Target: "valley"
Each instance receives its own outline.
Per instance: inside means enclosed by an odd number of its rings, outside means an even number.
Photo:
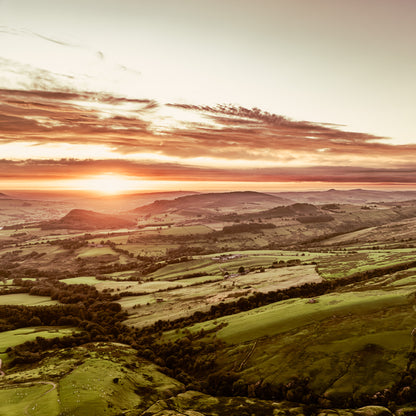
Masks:
[[[51,196],[3,194],[0,200],[0,352],[3,374],[0,378],[0,415],[192,415],[318,415],[410,416],[416,409],[416,376],[414,340],[411,333],[416,326],[416,193],[369,191],[363,189],[347,191],[265,193],[259,192],[136,194],[98,200],[84,195]]]

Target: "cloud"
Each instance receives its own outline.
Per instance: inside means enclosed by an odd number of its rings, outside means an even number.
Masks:
[[[23,37],[36,37],[47,41],[61,46],[74,47],[80,47],[80,45],[58,39],[25,29],[18,29],[14,28],[4,25],[0,25],[0,33],[14,36]]]
[[[144,117],[159,106],[155,101],[144,99],[127,99],[105,94],[90,93],[86,92],[82,93],[66,91],[42,91],[6,90],[1,90],[0,115],[1,131],[0,142],[32,142],[38,144],[42,144],[62,142],[77,144],[100,144],[123,151],[130,151],[139,146],[140,141],[146,147],[145,137],[153,136],[150,129],[151,122]],[[152,144],[149,148],[156,147]]]
[[[73,88],[99,91],[113,86],[116,90],[119,85],[136,83],[141,74],[136,68],[131,68],[121,62],[115,61],[109,53],[92,47],[80,40],[74,41],[72,37],[68,39],[62,39],[47,33],[34,32],[29,30],[0,25],[0,36],[1,42],[4,46],[0,60],[0,86],[29,90],[66,90],[69,85]],[[32,53],[26,53],[30,49]]]
[[[273,156],[282,151],[307,152],[320,152],[325,148],[326,154],[334,154],[356,155],[362,153],[375,155],[389,151],[404,154],[404,151],[416,150],[416,145],[409,148],[384,144],[380,140],[384,138],[362,133],[343,131],[329,124],[304,121],[294,121],[281,115],[271,114],[256,108],[252,109],[233,106],[220,106],[214,107],[181,105],[183,104],[167,104],[172,107],[203,114],[209,122],[204,125],[189,122],[184,128],[173,131],[176,135],[191,139],[209,149],[214,140],[222,144],[220,149],[211,149],[212,152],[224,152],[240,147],[246,153],[246,157],[258,157],[258,151],[263,149],[263,153]]]
[[[416,183],[416,169],[413,156],[416,152],[416,145],[395,145],[380,137],[362,133],[344,131],[333,125],[307,121],[295,121],[283,116],[269,113],[256,108],[252,109],[228,105],[204,106],[177,104],[163,104],[148,98],[136,99],[95,92],[70,90],[0,89],[0,143],[12,143],[23,148],[28,142],[40,146],[59,144],[103,146],[118,155],[119,159],[92,160],[64,159],[65,154],[59,153],[55,160],[2,160],[0,164],[0,177],[9,179],[66,178],[112,172],[134,177],[144,177],[148,179],[175,180],[281,182],[292,181]],[[136,154],[150,154],[154,156],[151,162],[138,158]],[[165,164],[163,157],[176,162]],[[16,154],[16,159],[22,159],[22,152]]]
[[[401,163],[416,151],[416,145],[395,145],[382,142],[381,138],[367,134],[344,131],[325,124],[291,120],[283,116],[268,113],[257,109],[229,106],[208,107],[204,106],[163,105],[151,99],[133,99],[91,92],[42,90],[12,90],[2,89],[1,94],[0,110],[2,126],[0,141],[28,141],[40,144],[62,142],[77,144],[101,144],[123,153],[158,152],[166,155],[186,158],[195,157],[211,157],[227,159],[264,160],[284,160],[308,157],[312,160],[320,160],[330,164],[330,158],[373,158],[390,156],[392,162]],[[168,117],[165,113],[173,108],[177,113]],[[189,121],[189,116],[196,117],[198,121]]]
[[[296,168],[261,168],[250,170],[192,166],[176,163],[139,162],[128,160],[78,160],[74,159],[46,160],[32,160],[16,161],[0,159],[0,176],[4,180],[64,180],[103,174],[111,173],[142,179],[170,181],[219,181],[242,182],[317,182],[340,183],[364,182],[369,183],[400,183],[415,184],[416,166],[404,166],[396,169],[380,168],[365,168],[354,166],[319,166]]]

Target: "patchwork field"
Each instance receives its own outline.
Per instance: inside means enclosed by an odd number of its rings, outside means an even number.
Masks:
[[[61,350],[43,360],[39,364],[22,371],[7,373],[6,377],[0,377],[0,414],[9,416],[32,415],[46,416],[71,415],[77,416],[104,415],[117,415],[129,408],[144,411],[157,400],[165,398],[183,391],[183,385],[175,380],[160,373],[155,365],[136,357],[136,352],[127,346],[120,344],[102,344],[90,344],[84,347]]]
[[[71,335],[77,331],[76,328],[60,327],[44,327],[27,327],[8,331],[0,332],[0,357],[4,362],[8,362],[8,356],[6,352],[7,348],[10,348],[28,341],[35,340],[38,336],[47,339]]]
[[[207,336],[206,340],[220,339],[226,343],[220,355],[220,367],[228,370],[239,371],[240,376],[248,382],[256,383],[261,380],[273,383],[287,383],[294,377],[306,377],[310,379],[309,387],[318,393],[334,399],[356,396],[388,387],[406,366],[413,343],[410,333],[416,325],[415,299],[416,273],[414,269],[405,273],[399,273],[381,278],[371,286],[363,284],[356,284],[340,293],[332,293],[312,299],[292,299],[194,325],[179,331],[168,331],[163,337],[167,340],[175,340],[190,333],[199,333],[202,329],[207,333],[214,330],[213,334]]]
[[[84,416],[97,415],[261,415],[322,416],[333,414],[353,416],[350,410],[321,410],[336,404],[353,409],[361,403],[372,404],[388,390],[390,399],[378,402],[393,412],[410,397],[416,397],[416,376],[414,340],[410,333],[416,326],[416,235],[414,231],[416,205],[408,201],[401,205],[373,204],[296,204],[262,211],[256,200],[248,208],[243,200],[240,208],[193,207],[164,210],[170,204],[162,201],[149,208],[120,214],[138,222],[138,228],[109,230],[94,227],[95,212],[80,218],[78,225],[86,229],[47,229],[41,224],[34,223],[8,230],[0,229],[0,305],[20,305],[21,321],[9,318],[18,309],[4,308],[1,323],[3,329],[17,328],[0,332],[0,415]],[[68,327],[40,326],[19,329],[38,312],[45,324],[68,323]],[[6,293],[16,290],[53,296],[61,301],[59,308],[43,309],[58,303],[47,296],[33,296],[28,293]],[[65,340],[49,342],[41,340],[64,336]],[[391,416],[387,414],[355,414],[362,416]],[[55,310],[56,316],[51,320],[48,312]],[[22,345],[7,355],[5,350]],[[399,411],[395,416],[413,416]],[[24,341],[35,341],[25,347]]]
[[[227,278],[212,282],[207,282],[196,285],[188,285],[170,290],[164,290],[140,296],[131,296],[122,298],[119,302],[129,313],[129,317],[126,323],[135,326],[142,326],[149,325],[160,319],[174,319],[189,315],[196,311],[206,311],[215,303],[234,301],[241,297],[248,296],[256,292],[267,292],[273,290],[282,289],[303,284],[321,281],[321,277],[317,274],[313,265],[311,266],[297,266],[285,268],[270,269],[264,272],[252,272],[242,275],[238,274]],[[169,283],[173,285],[181,284],[191,279],[184,279]],[[168,282],[158,282],[162,289]],[[150,287],[145,283],[137,286],[141,287]]]
[[[410,262],[415,260],[415,248],[405,248],[399,249],[382,250],[378,249],[370,250],[350,250],[348,253],[338,252],[336,258],[321,258],[318,263],[318,272],[325,278],[333,278],[344,277],[369,270]]]
[[[46,306],[55,305],[59,303],[53,300],[48,297],[44,296],[40,296],[30,295],[26,293],[20,293],[18,294],[8,294],[0,296],[0,305],[15,305],[38,306]]]

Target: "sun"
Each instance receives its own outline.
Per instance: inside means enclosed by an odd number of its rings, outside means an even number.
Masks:
[[[103,174],[71,181],[73,189],[83,190],[106,195],[114,195],[121,194],[133,191],[140,190],[140,180],[133,179],[127,176],[108,173],[110,174]]]

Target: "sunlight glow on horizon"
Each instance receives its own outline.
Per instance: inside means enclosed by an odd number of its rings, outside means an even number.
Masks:
[[[0,181],[0,192],[17,191],[27,191],[42,192],[47,191],[63,193],[68,192],[84,192],[92,195],[113,196],[130,194],[134,193],[183,191],[210,192],[248,191],[269,192],[325,191],[331,189],[345,190],[352,189],[375,189],[387,191],[398,190],[416,190],[415,185],[407,183],[347,182],[325,182],[311,181],[275,182],[221,181],[202,181],[188,180],[190,181],[136,179],[128,176],[110,173],[68,180],[37,180],[35,186],[26,180],[18,180]]]
[[[106,195],[116,195],[146,189],[146,182],[139,179],[133,179],[127,176],[110,173],[83,178],[60,181],[65,183],[65,189],[88,191]]]

